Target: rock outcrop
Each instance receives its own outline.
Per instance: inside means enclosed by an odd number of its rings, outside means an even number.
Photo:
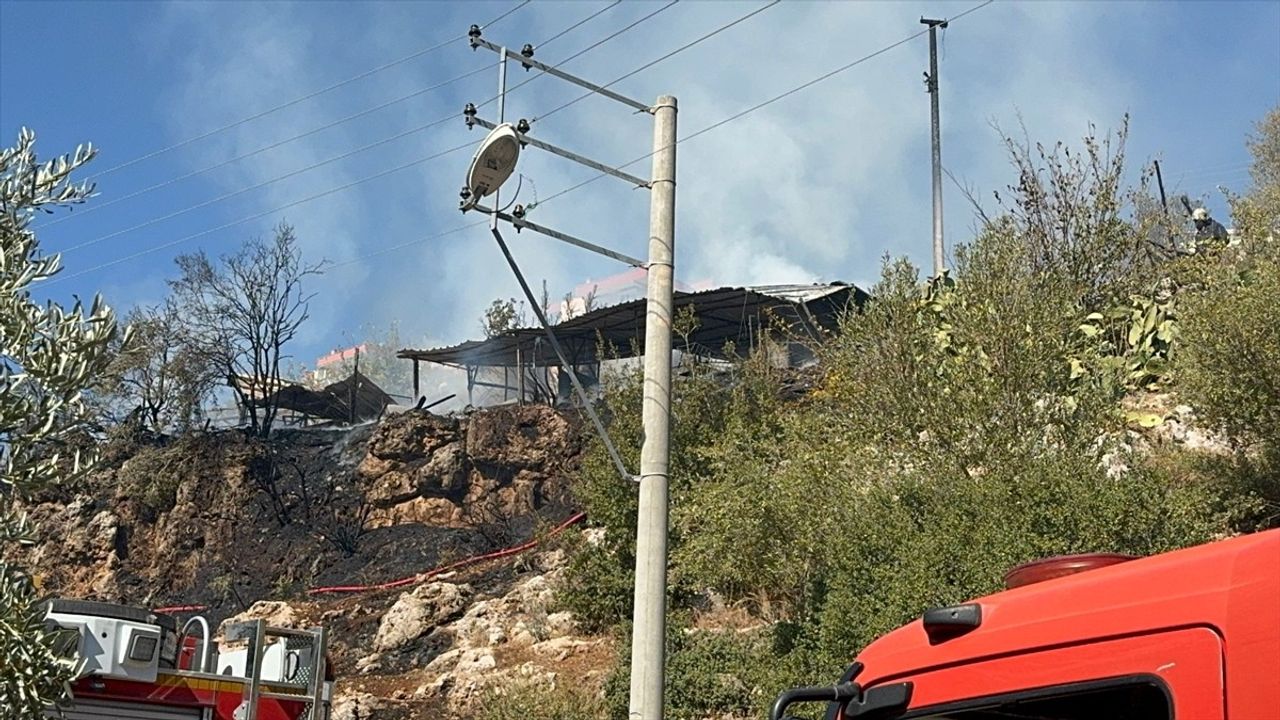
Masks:
[[[100,469],[76,485],[60,488],[26,507],[38,527],[38,544],[13,559],[32,568],[46,593],[146,607],[203,604],[210,622],[261,619],[280,627],[324,626],[330,630],[329,653],[339,679],[332,718],[344,720],[404,720],[473,716],[477,698],[511,679],[552,685],[566,670],[579,676],[609,665],[612,650],[607,641],[573,636],[573,618],[551,606],[554,586],[563,571],[564,553],[555,550],[483,564],[394,591],[312,596],[307,590],[328,585],[377,585],[530,540],[537,522],[560,522],[573,511],[566,486],[582,450],[575,423],[549,407],[529,406],[486,409],[452,418],[415,410],[388,417],[378,425],[336,429],[281,430],[268,443],[231,431],[172,438],[154,437],[109,451]]]
[[[547,406],[533,405],[476,412],[462,419],[442,418],[426,413],[407,413],[387,418],[370,439],[367,454],[356,472],[367,499],[377,509],[372,518],[375,527],[414,522],[450,527],[475,526],[500,522],[531,513],[549,503],[563,501],[565,490],[563,479],[580,452],[576,430],[564,416]]]
[[[416,687],[403,698],[390,698],[382,708],[389,713],[392,708],[434,707],[452,717],[467,717],[486,692],[517,682],[553,685],[567,671],[576,682],[603,680],[603,668],[608,666],[614,652],[609,639],[574,636],[574,620],[570,613],[553,609],[554,586],[564,578],[565,554],[559,549],[535,555],[530,572],[501,594],[487,595],[466,584],[431,582],[402,593],[380,617],[370,653],[354,662],[359,674],[343,690],[342,703],[358,706],[365,686],[379,686],[384,678],[413,676]]]

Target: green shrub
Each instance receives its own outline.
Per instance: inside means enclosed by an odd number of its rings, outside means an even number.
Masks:
[[[605,702],[596,691],[566,685],[572,678],[564,678],[556,688],[530,682],[514,684],[489,690],[481,701],[481,708],[477,720],[604,720],[607,716]]]

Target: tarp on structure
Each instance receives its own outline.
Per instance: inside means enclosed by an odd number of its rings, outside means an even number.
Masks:
[[[361,373],[354,373],[346,379],[329,385],[320,390],[312,390],[300,385],[289,385],[274,393],[270,398],[279,408],[291,410],[315,417],[344,422],[352,420],[351,404],[353,385],[355,402],[354,420],[358,422],[378,418],[387,406],[393,402],[392,398],[375,383]]]
[[[727,342],[740,349],[754,347],[767,329],[781,326],[798,338],[817,340],[838,328],[840,314],[865,302],[869,295],[853,285],[837,282],[827,284],[726,287],[692,293],[676,292],[674,299],[676,313],[691,311],[696,322],[692,331],[674,338],[675,348],[708,357],[719,357]],[[630,357],[642,350],[644,343],[646,300],[639,299],[596,310],[555,325],[554,330],[572,365],[597,362],[597,348],[604,344],[613,356]],[[397,357],[456,366],[518,367],[522,365],[558,366],[560,362],[546,344],[542,328],[519,328],[485,340],[468,341],[454,346],[427,350],[403,349]]]

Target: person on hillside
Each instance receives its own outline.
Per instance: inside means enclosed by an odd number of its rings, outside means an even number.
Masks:
[[[1228,239],[1228,233],[1222,224],[1211,218],[1206,208],[1200,207],[1192,210],[1192,219],[1196,229],[1196,243],[1213,243],[1218,244],[1225,243]]]

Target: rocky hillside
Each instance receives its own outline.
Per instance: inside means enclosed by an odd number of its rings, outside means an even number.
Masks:
[[[265,444],[232,431],[181,438],[133,437],[107,445],[100,470],[76,486],[53,490],[28,509],[39,527],[40,539],[25,559],[50,594],[152,607],[202,605],[215,622],[231,616],[268,616],[279,624],[323,624],[332,630],[333,657],[340,680],[337,719],[467,716],[487,689],[513,681],[552,684],[560,674],[595,677],[613,652],[606,639],[574,637],[572,616],[555,610],[551,596],[565,564],[564,536],[553,537],[530,551],[421,580],[416,574],[530,540],[574,515],[565,479],[578,463],[581,447],[576,423],[544,406],[494,408],[454,418],[417,411],[389,417],[379,424],[346,430],[292,430]],[[408,578],[394,589],[315,594],[314,588],[377,585]]]

